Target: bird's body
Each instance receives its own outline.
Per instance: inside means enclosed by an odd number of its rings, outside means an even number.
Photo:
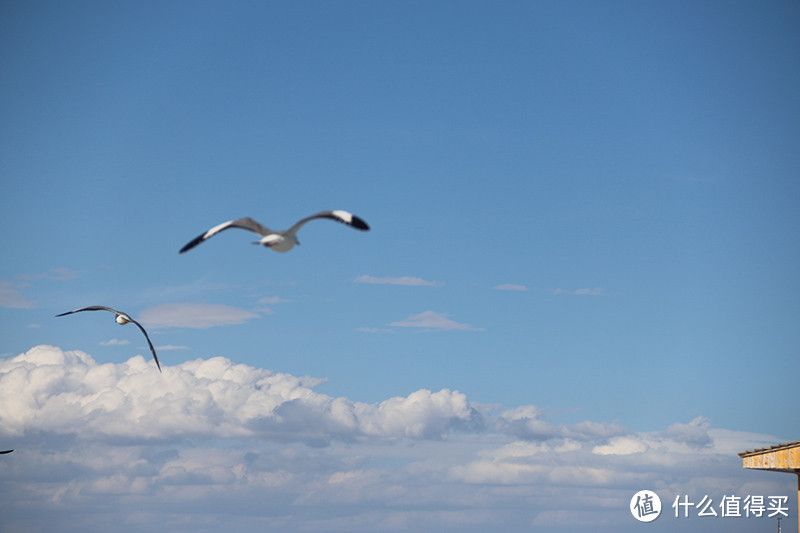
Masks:
[[[248,230],[258,235],[262,238],[253,244],[259,244],[278,252],[287,252],[299,243],[296,236],[297,231],[305,224],[313,219],[327,218],[350,226],[363,231],[369,230],[368,224],[358,217],[346,211],[338,210],[318,212],[299,221],[287,230],[273,231],[253,219],[248,217],[230,221],[215,226],[186,244],[178,253],[183,253],[187,251],[220,232],[232,228],[238,228]]]
[[[134,323],[144,335],[159,371],[161,372],[161,368],[157,356],[155,349],[146,331],[141,324],[134,320],[127,314],[105,306],[89,306],[56,315],[56,317],[59,317],[83,311],[98,311],[100,310],[112,312],[116,315],[115,320],[118,324],[123,325],[130,323]]]

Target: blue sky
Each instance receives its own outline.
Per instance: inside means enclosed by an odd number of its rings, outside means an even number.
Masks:
[[[800,164],[800,6],[790,2],[187,2],[6,2],[0,3],[0,221],[0,382],[29,371],[25,384],[7,380],[0,392],[37,398],[0,417],[0,447],[19,448],[0,463],[0,492],[7,495],[25,487],[25,496],[0,504],[7,530],[41,528],[66,504],[84,527],[106,519],[135,528],[167,519],[210,532],[225,511],[208,511],[208,523],[186,519],[225,486],[226,475],[252,467],[260,479],[292,479],[283,523],[258,512],[260,485],[239,484],[242,528],[271,525],[280,529],[442,530],[456,523],[479,532],[501,523],[510,531],[604,523],[614,531],[642,528],[623,507],[648,482],[669,494],[752,490],[753,486],[793,495],[792,477],[741,471],[736,451],[798,439],[797,399],[800,272]],[[197,369],[220,357],[241,374],[277,379],[308,412],[266,403],[258,415],[273,421],[254,429],[248,404],[217,396],[195,418],[152,420],[135,412],[167,389],[193,414],[191,385],[257,398],[261,387]],[[218,223],[248,215],[278,230],[322,209],[348,209],[373,228],[365,234],[328,221],[313,221],[298,234],[302,245],[282,255],[250,245],[253,235],[233,229],[180,256],[181,245]],[[620,474],[606,482],[578,486],[586,500],[580,509],[549,501],[533,472],[571,450],[580,455],[563,461]],[[187,468],[224,456],[202,491],[196,481],[169,507],[140,512],[183,482],[167,473],[173,455]],[[108,455],[106,466],[130,454],[153,471],[143,489],[133,481],[108,489],[109,472],[90,466],[87,454]],[[723,480],[710,485],[664,468],[628,478],[642,463],[603,462],[611,448],[644,463],[674,456]],[[99,312],[54,318],[55,314],[94,303],[123,310],[145,324],[166,372],[159,376],[140,333]],[[62,501],[43,489],[32,470],[46,456],[63,467],[48,486],[92,486]],[[360,483],[346,509],[321,487],[323,477]],[[95,426],[94,396],[109,399],[100,411],[141,426],[141,432]],[[391,495],[421,484],[430,486],[430,505],[392,503]],[[88,411],[47,410],[67,390]],[[98,493],[121,503],[118,517],[98,512]],[[209,413],[216,410],[245,424],[233,430]],[[516,473],[512,478],[488,475],[481,462]],[[256,450],[270,450],[268,462],[246,462]],[[37,517],[22,511],[33,501],[49,511]],[[355,413],[343,427],[333,406]],[[748,521],[725,518],[725,527],[753,527]],[[119,387],[133,379],[141,389]]]

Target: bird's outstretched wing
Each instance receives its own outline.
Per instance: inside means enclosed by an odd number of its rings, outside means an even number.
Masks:
[[[368,231],[370,226],[362,219],[346,211],[340,210],[327,210],[314,214],[299,221],[290,228],[286,233],[294,233],[300,229],[303,225],[312,220],[321,218],[333,220],[350,226],[363,231]]]
[[[156,363],[158,370],[162,372],[158,358],[154,347],[146,331],[142,325],[138,321],[131,319],[130,321],[137,326],[144,335],[147,341],[150,350]]]
[[[199,235],[182,247],[179,253],[183,253],[189,250],[218,233],[231,228],[238,228],[247,230],[262,236],[270,235],[273,232],[252,218],[247,217],[230,221],[218,225]]]
[[[135,324],[145,336],[150,350],[160,372],[162,372],[157,356],[156,352],[152,343],[149,338],[149,336],[144,328],[140,323],[133,319],[126,313],[121,312],[109,307],[103,306],[98,306],[88,306],[56,315],[56,317],[59,317],[83,311],[95,311],[102,310],[111,312],[117,315],[121,315],[127,320]]]
[[[0,454],[8,454],[13,452],[14,450],[12,449],[10,450],[6,450],[0,451]]]
[[[59,317],[79,312],[86,311],[96,311],[101,310],[108,311],[114,313],[118,315],[123,315],[129,318],[127,314],[118,311],[108,307],[102,306],[89,306],[77,309],[56,315],[56,317]]]

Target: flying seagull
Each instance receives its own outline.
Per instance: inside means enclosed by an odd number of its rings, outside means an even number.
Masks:
[[[10,450],[8,450],[0,451],[0,454],[8,454],[13,452],[14,450],[12,449]]]
[[[161,372],[160,364],[157,357],[156,352],[151,342],[147,333],[141,324],[133,319],[125,313],[103,306],[89,306],[56,315],[56,317],[59,317],[83,311],[97,311],[101,310],[115,313],[116,317],[115,320],[119,325],[124,325],[130,322],[136,325],[144,335],[148,343],[151,352],[159,370]]]
[[[296,244],[300,244],[296,237],[297,231],[306,223],[315,219],[329,219],[346,224],[360,230],[366,231],[370,228],[362,219],[346,211],[340,210],[330,210],[320,212],[305,218],[299,221],[287,230],[274,231],[267,228],[255,220],[248,217],[230,221],[217,225],[186,244],[179,252],[183,253],[187,251],[220,232],[230,228],[238,228],[248,230],[261,236],[260,240],[252,244],[260,244],[277,252],[286,252],[293,248]]]

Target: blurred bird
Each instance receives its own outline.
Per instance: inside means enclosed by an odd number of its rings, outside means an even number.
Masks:
[[[267,228],[255,220],[248,217],[230,221],[217,225],[186,244],[178,253],[183,253],[187,251],[220,232],[230,228],[238,228],[247,230],[257,234],[262,237],[259,241],[253,242],[253,244],[260,244],[277,252],[287,252],[295,246],[300,244],[296,236],[297,231],[305,224],[311,220],[323,218],[337,221],[363,231],[369,230],[367,223],[358,217],[346,211],[338,210],[321,211],[299,221],[287,230],[274,231]]]
[[[89,306],[56,315],[56,317],[59,317],[83,311],[98,311],[100,310],[112,312],[116,315],[115,321],[120,325],[124,325],[128,323],[133,323],[139,328],[144,335],[146,339],[153,357],[160,372],[161,372],[161,368],[153,344],[152,344],[146,331],[141,324],[133,319],[125,313],[103,306]]]

